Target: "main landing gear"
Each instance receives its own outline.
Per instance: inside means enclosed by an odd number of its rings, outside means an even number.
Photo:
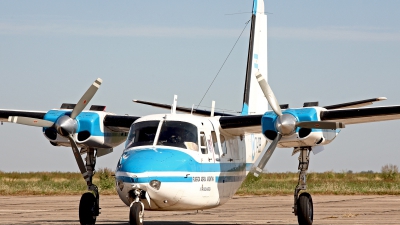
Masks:
[[[298,184],[295,189],[294,194],[294,201],[293,212],[298,218],[298,225],[312,225],[313,221],[313,204],[312,199],[310,193],[304,192],[299,195],[300,190],[306,190],[307,186],[306,181],[306,176],[308,168],[309,162],[310,157],[311,147],[301,147],[299,151],[300,151],[299,159],[299,165],[298,167],[299,171],[299,175]]]
[[[99,199],[100,198],[97,186],[92,183],[92,178],[95,172],[96,157],[94,151],[96,150],[92,148],[81,148],[81,152],[87,152],[86,161],[86,172],[82,173],[83,176],[87,183],[88,190],[89,192],[84,193],[81,197],[79,207],[79,220],[81,225],[94,225],[96,221],[97,216],[100,214]],[[80,164],[78,161],[78,165]]]
[[[130,205],[129,222],[130,225],[143,225],[144,217],[144,206],[142,202],[140,201],[142,193],[141,194],[141,190],[137,189],[136,189],[129,192],[129,199],[131,203]]]

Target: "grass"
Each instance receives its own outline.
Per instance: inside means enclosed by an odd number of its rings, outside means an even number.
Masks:
[[[309,173],[307,177],[307,192],[315,194],[352,195],[381,195],[385,194],[394,195],[400,195],[400,183],[396,176],[390,176],[388,180],[386,173],[344,173],[325,172],[323,173]],[[298,173],[269,173],[256,177],[250,174],[237,192],[236,195],[282,195],[293,194],[294,189],[297,184],[298,178]]]
[[[87,189],[86,183],[80,173],[60,172],[31,172],[27,173],[11,172],[10,173],[0,172],[0,195],[76,195],[84,193]],[[116,194],[114,187],[114,177],[112,177],[113,172],[109,169],[99,169],[93,179],[93,183],[97,184],[102,194]]]
[[[313,194],[356,195],[382,195],[386,194],[393,195],[400,195],[400,178],[391,172],[388,174],[386,170],[381,173],[350,173],[346,172],[340,173],[329,172],[321,173],[309,173],[307,177],[308,188],[307,191]],[[86,185],[80,173],[50,172],[34,172],[28,173],[8,172],[10,173],[0,172],[0,195],[79,195],[86,191]],[[236,195],[292,195],[294,189],[297,184],[298,173],[266,173],[256,177],[250,174],[237,192]],[[111,195],[116,194],[113,173],[111,169],[99,169],[94,177],[94,183],[97,184],[102,194]]]

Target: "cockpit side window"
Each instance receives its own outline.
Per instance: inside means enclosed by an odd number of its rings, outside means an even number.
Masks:
[[[221,134],[220,137],[221,146],[222,150],[222,155],[226,155],[227,153],[227,149],[225,137]]]
[[[137,146],[148,145],[153,145],[158,126],[159,122],[160,121],[143,121],[145,122],[140,122],[132,124],[125,146],[125,148],[129,148]]]
[[[219,156],[220,154],[220,152],[218,144],[217,136],[215,131],[211,131],[213,145],[214,151],[215,154]]]
[[[202,154],[208,154],[207,143],[206,137],[204,132],[200,132],[200,145],[202,146],[200,146]]]
[[[169,121],[167,120],[163,122],[157,144],[158,145],[172,146],[177,147],[198,151],[198,140],[197,127],[190,123],[179,121]]]

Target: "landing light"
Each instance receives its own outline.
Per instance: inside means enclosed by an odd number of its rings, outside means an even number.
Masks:
[[[157,180],[151,180],[149,183],[149,185],[153,188],[157,190],[159,190],[161,185],[161,182]]]

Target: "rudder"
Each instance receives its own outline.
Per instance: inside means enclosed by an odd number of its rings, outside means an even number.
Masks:
[[[264,11],[264,0],[254,0],[253,5],[251,23],[249,44],[245,84],[244,91],[243,102],[242,115],[262,114],[268,110],[268,103],[255,77],[256,72],[260,72],[266,80],[268,76],[267,53],[267,17]]]

